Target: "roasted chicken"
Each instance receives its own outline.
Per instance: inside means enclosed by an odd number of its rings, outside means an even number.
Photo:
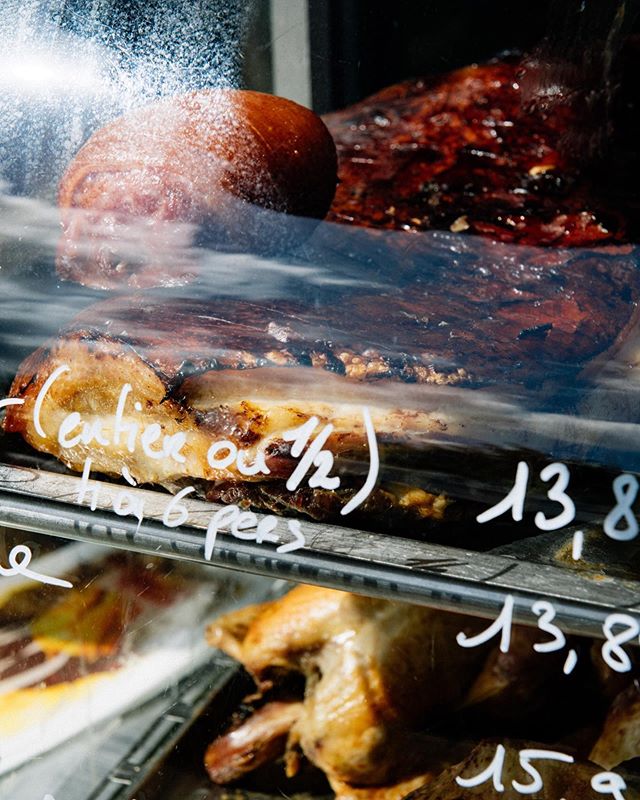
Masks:
[[[462,616],[310,586],[298,586],[280,600],[223,616],[208,628],[208,641],[241,661],[256,682],[259,694],[273,692],[280,684],[298,676],[304,676],[304,696],[296,703],[266,704],[256,716],[210,745],[205,762],[212,778],[223,783],[243,775],[248,764],[261,763],[265,747],[264,724],[270,719],[274,739],[279,739],[290,774],[296,771],[298,749],[327,775],[332,785],[381,786],[423,773],[426,736],[419,731],[460,701],[483,655],[483,648],[464,650],[456,642],[457,631],[473,632],[480,623]]]
[[[495,642],[471,649],[461,648],[455,635],[463,629],[468,635],[486,627],[482,621],[454,614],[310,586],[298,586],[279,600],[234,611],[216,620],[208,629],[208,641],[241,662],[255,681],[256,692],[247,699],[253,710],[243,714],[208,746],[204,763],[214,783],[232,783],[265,764],[283,756],[287,776],[296,775],[303,757],[324,772],[339,800],[398,800],[415,789],[409,800],[457,800],[462,796],[515,798],[524,793],[513,782],[525,787],[537,780],[528,765],[538,770],[542,784],[534,796],[554,800],[597,796],[590,783],[595,776],[637,755],[638,688],[632,682],[614,703],[599,739],[589,756],[597,716],[606,701],[587,658],[582,674],[563,675],[563,654],[542,654],[532,647],[541,640],[541,631],[514,625],[509,652],[502,653]],[[543,737],[520,741],[510,738],[514,725]],[[628,783],[624,798],[640,797],[635,781],[619,776]],[[579,710],[590,690],[590,719],[581,719]],[[588,656],[588,648],[573,640],[572,645]],[[472,781],[485,772],[485,780]]]

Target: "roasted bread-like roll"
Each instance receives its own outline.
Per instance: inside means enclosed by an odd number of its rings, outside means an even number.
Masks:
[[[334,144],[322,121],[313,112],[285,99],[251,91],[219,89],[176,96],[127,114],[96,131],[73,159],[61,181],[59,196],[64,228],[56,264],[61,277],[97,287],[169,285],[189,280],[194,269],[189,250],[193,241],[213,241],[224,246],[269,251],[279,248],[308,227],[283,224],[281,212],[302,217],[322,218],[328,210],[336,185],[336,158]]]

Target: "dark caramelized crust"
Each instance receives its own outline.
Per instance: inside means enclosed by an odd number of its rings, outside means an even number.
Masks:
[[[562,145],[568,131],[576,127],[578,110],[568,102],[557,102],[547,109],[525,102],[521,86],[528,80],[524,63],[503,61],[466,68],[433,78],[409,81],[390,87],[345,110],[324,117],[338,148],[340,182],[328,219],[350,224],[415,231],[439,229],[482,234],[503,241],[542,245],[581,246],[619,240],[625,237],[625,223],[621,214],[598,198],[597,190],[583,174],[581,166]]]
[[[506,800],[517,800],[524,794],[513,786],[513,780],[524,786],[533,784],[532,772],[523,768],[521,754],[530,748],[538,749],[533,741],[507,741],[484,741],[477,745],[463,761],[445,770],[434,780],[406,796],[403,800],[460,800],[467,797],[476,800],[493,800],[497,797],[502,797]],[[555,800],[560,797],[569,800],[582,800],[599,795],[592,790],[591,781],[599,771],[593,764],[578,760],[570,764],[548,759],[532,759],[531,764],[539,773],[542,788],[530,796],[543,800]],[[499,745],[504,746],[504,760],[499,779],[503,788],[497,792],[490,778],[473,787],[461,787],[456,779],[469,780],[479,775],[491,765]],[[630,800],[637,800],[638,794],[636,786],[628,786],[624,796]],[[558,747],[559,752],[566,753],[566,748]],[[551,748],[541,746],[542,750]]]
[[[87,309],[61,335],[61,339],[76,339],[99,354],[102,342],[137,353],[164,382],[168,394],[180,401],[180,387],[189,390],[188,378],[210,372],[282,367],[310,368],[367,383],[389,379],[412,383],[482,386],[520,384],[537,386],[545,380],[571,381],[584,364],[610,347],[632,317],[640,291],[634,248],[624,247],[594,250],[545,250],[435,233],[418,237],[372,231],[351,231],[341,239],[341,229],[326,225],[316,239],[322,249],[330,242],[333,249],[355,248],[365,256],[375,249],[376,271],[370,275],[377,287],[340,285],[340,302],[336,302],[336,290],[318,291],[310,303],[281,300],[260,302],[187,294],[167,296],[150,294],[111,299]],[[35,366],[27,361],[22,367],[28,381]],[[20,391],[25,376],[17,377],[13,391]],[[250,409],[241,412],[245,427]]]

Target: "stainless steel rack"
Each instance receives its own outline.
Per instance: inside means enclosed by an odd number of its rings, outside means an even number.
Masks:
[[[278,553],[277,544],[238,540],[223,526],[210,559],[205,558],[205,534],[209,519],[221,506],[187,498],[182,501],[189,514],[184,525],[169,529],[161,519],[171,495],[137,488],[129,490],[144,502],[145,516],[140,525],[135,518],[116,515],[111,509],[121,486],[100,481],[100,499],[94,510],[77,502],[81,478],[37,469],[0,464],[0,524],[71,539],[95,542],[139,552],[220,565],[237,570],[310,583],[495,618],[508,594],[514,598],[514,620],[530,625],[537,621],[531,605],[542,598],[552,601],[557,614],[557,624],[568,633],[602,637],[602,625],[613,610],[640,617],[640,582],[607,574],[598,563],[599,552],[586,550],[580,570],[560,563],[553,556],[570,548],[572,531],[541,535],[491,552],[479,552],[307,521],[303,522],[306,544],[294,552]],[[637,544],[608,543],[619,550],[619,561],[626,562],[636,554]]]

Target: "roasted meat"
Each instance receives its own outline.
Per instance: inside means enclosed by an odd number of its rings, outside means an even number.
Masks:
[[[519,796],[511,781],[530,786],[536,776],[526,768],[529,755],[544,784],[534,796],[568,799],[586,797],[599,765],[609,768],[638,752],[635,739],[638,697],[635,685],[616,703],[601,739],[586,762],[602,700],[587,658],[583,669],[564,676],[562,666],[563,654],[536,653],[532,645],[540,640],[540,630],[514,626],[509,653],[502,653],[495,641],[470,649],[459,647],[456,632],[477,632],[485,627],[484,621],[431,609],[309,586],[298,586],[281,599],[233,611],[214,621],[207,631],[208,642],[240,661],[255,681],[256,690],[248,700],[254,707],[209,745],[204,762],[214,783],[233,783],[267,762],[283,757],[286,776],[296,775],[302,756],[324,771],[339,800],[398,800],[410,789],[420,787],[414,798],[458,798],[468,791],[474,797],[493,797],[499,783],[504,786],[504,797]],[[470,780],[502,760],[502,767],[475,785],[462,788],[456,779]],[[579,717],[586,691],[590,699],[589,719]],[[513,731],[518,725],[530,741],[515,741]],[[544,751],[563,754],[560,759],[546,758]],[[626,750],[615,738],[626,737]],[[475,719],[468,717],[471,707],[478,713]],[[630,798],[638,796],[629,785]]]
[[[483,656],[483,649],[464,650],[456,644],[457,631],[474,632],[481,623],[459,615],[310,586],[298,586],[279,601],[225,615],[208,627],[208,641],[241,661],[255,680],[259,691],[265,693],[293,675],[305,677],[304,699],[296,705],[265,706],[259,715],[284,717],[290,725],[285,749],[293,753],[297,748],[335,784],[378,786],[405,779],[424,769],[425,736],[418,733],[432,720],[460,702],[473,673]],[[238,778],[245,770],[240,757],[237,773],[230,775],[229,751],[246,746],[257,723],[250,720],[215,742],[207,752],[207,767],[214,780]],[[272,722],[272,731],[278,739],[287,726]],[[295,770],[295,759],[288,758],[289,771]]]
[[[246,773],[251,772],[264,764],[275,760],[285,752],[290,732],[302,714],[302,703],[291,701],[273,701],[267,703],[257,710],[247,719],[214,741],[208,749],[205,758],[205,766],[210,777],[215,783],[226,784],[237,780]]]
[[[472,519],[479,510],[454,455],[461,442],[478,441],[478,465],[510,475],[515,463],[500,466],[500,447],[514,447],[519,439],[492,397],[460,391],[464,388],[495,388],[517,394],[531,385],[552,393],[570,392],[587,361],[610,347],[634,313],[639,281],[631,255],[562,254],[561,266],[538,266],[533,255],[522,262],[516,247],[488,242],[463,245],[453,260],[450,241],[440,233],[431,242],[429,260],[414,264],[399,276],[379,269],[376,292],[359,284],[343,286],[342,303],[336,306],[332,287],[309,300],[260,302],[179,294],[169,299],[162,294],[113,298],[84,311],[52,342],[23,362],[10,394],[26,402],[6,409],[5,430],[22,434],[33,447],[52,454],[79,472],[89,457],[94,471],[120,476],[124,466],[136,482],[178,485],[186,480],[211,500],[391,529],[404,521],[421,530],[448,520]],[[316,427],[306,433],[307,444],[328,424],[333,425],[325,444],[336,460],[329,474],[341,481],[310,485],[308,474],[290,482],[305,448],[295,455],[291,438],[315,417]],[[341,513],[365,482],[374,444],[367,435],[363,409],[368,408],[382,467],[376,487],[347,519]],[[437,446],[440,480],[425,480],[420,471],[434,473],[432,454]],[[232,447],[209,458],[211,446],[229,440]],[[443,475],[449,469],[459,476],[453,482]],[[346,248],[351,238],[335,240]],[[451,501],[464,495],[465,506]],[[40,428],[33,416],[39,410]]]
[[[608,769],[614,768],[625,761],[640,757],[640,687],[636,678],[622,691],[615,698],[607,715],[600,735],[591,752],[590,759]]]
[[[486,235],[501,241],[554,246],[586,246],[622,240],[626,234],[624,216],[610,196],[604,199],[596,181],[588,178],[576,153],[562,146],[568,131],[580,126],[580,109],[569,101],[553,103],[546,109],[524,94],[522,86],[531,81],[531,63],[514,59],[467,67],[442,76],[408,81],[388,88],[340,112],[324,117],[338,148],[340,182],[328,218],[342,223],[414,231],[441,229]]]
[[[309,231],[279,213],[322,218],[328,210],[336,183],[335,141],[339,158],[339,185],[326,219],[340,223],[413,232],[438,229],[479,234],[506,242],[562,247],[603,245],[628,240],[633,203],[618,200],[615,188],[602,189],[602,177],[594,178],[565,139],[583,127],[580,102],[535,103],[531,96],[531,84],[538,80],[535,60],[508,58],[442,75],[397,84],[324,119],[332,137],[314,114],[284,99],[252,92],[218,90],[175,97],[127,114],[95,132],[72,161],[61,182],[59,197],[64,225],[57,261],[60,276],[99,288],[175,285],[191,281],[199,270],[190,245],[202,243],[269,253],[300,242]]]
[[[549,718],[555,716],[548,707],[551,703],[554,707],[554,712],[570,714],[572,709],[563,709],[563,700],[570,702],[574,681],[563,674],[563,663],[566,658],[566,652],[546,653],[537,653],[533,646],[541,641],[541,632],[535,628],[515,626],[512,631],[508,653],[504,653],[497,647],[491,651],[482,669],[476,677],[463,703],[476,720],[480,719],[486,726],[489,721],[498,721],[528,729],[521,734],[533,736],[543,727],[549,728]],[[553,724],[555,731],[561,727],[557,719]]]

